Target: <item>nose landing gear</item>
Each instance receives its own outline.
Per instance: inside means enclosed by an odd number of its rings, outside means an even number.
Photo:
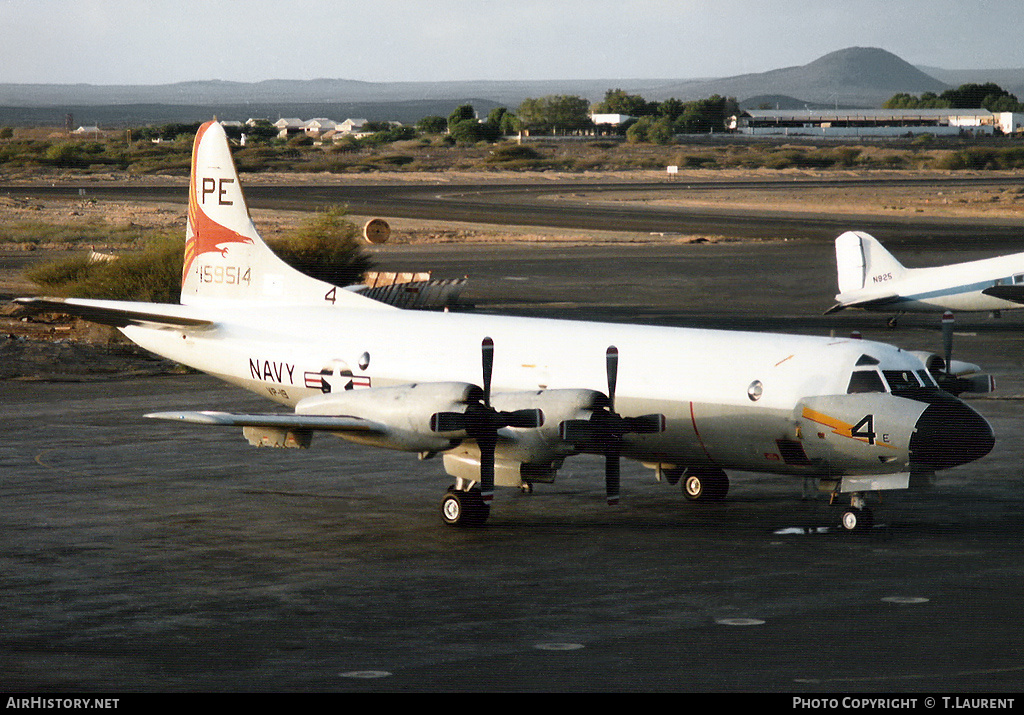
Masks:
[[[861,532],[869,530],[873,524],[873,513],[866,505],[866,501],[861,493],[856,492],[851,495],[850,502],[850,506],[843,510],[840,521],[840,525],[846,532]]]

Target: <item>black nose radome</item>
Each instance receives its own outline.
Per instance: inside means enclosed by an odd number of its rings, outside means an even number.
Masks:
[[[940,399],[934,399],[918,420],[915,431],[910,441],[910,463],[937,470],[949,468],[968,463],[987,455],[993,447],[995,442],[991,427],[983,417],[958,399],[947,395]]]

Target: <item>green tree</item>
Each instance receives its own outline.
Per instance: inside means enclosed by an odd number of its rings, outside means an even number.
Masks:
[[[589,105],[586,99],[570,95],[548,95],[540,98],[528,98],[518,107],[517,116],[522,126],[527,129],[557,132],[572,131],[592,126],[589,115]]]
[[[434,115],[422,117],[416,124],[416,128],[423,133],[437,134],[445,132],[448,127],[448,122],[445,117]]]
[[[925,92],[919,97],[906,93],[898,93],[882,104],[882,108],[887,109],[906,109],[939,108],[947,108],[951,106],[949,101],[938,97],[934,92]]]
[[[641,95],[631,95],[619,88],[607,90],[603,101],[595,104],[592,108],[593,113],[623,114],[635,117],[654,115],[658,112],[659,105],[655,102],[647,102]]]
[[[666,117],[641,117],[627,129],[626,134],[628,142],[635,143],[670,144],[674,138],[674,130],[673,123]]]
[[[739,108],[735,98],[726,98],[719,95],[714,95],[706,99],[694,101],[686,104],[686,108],[674,123],[676,130],[681,133],[711,133],[724,130],[728,117],[737,113]]]
[[[449,132],[455,125],[468,120],[476,120],[476,112],[471,104],[464,104],[456,108],[448,117],[447,123]]]
[[[669,119],[674,122],[683,114],[686,108],[686,103],[676,98],[670,98],[658,104],[658,114]]]
[[[952,108],[982,108],[986,99],[990,101],[1009,95],[1009,92],[990,82],[985,84],[969,83],[963,84],[954,89],[946,90],[939,97],[949,102]]]

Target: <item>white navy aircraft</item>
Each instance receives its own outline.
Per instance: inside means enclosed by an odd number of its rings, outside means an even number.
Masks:
[[[842,234],[835,241],[839,294],[835,295],[837,302],[826,314],[852,308],[900,313],[906,312],[991,311],[1024,308],[1024,252],[1016,254],[936,267],[906,268],[872,236],[864,232],[849,231]]]
[[[566,458],[582,453],[604,456],[607,501],[618,502],[621,457],[640,461],[694,500],[716,500],[726,496],[729,469],[817,479],[822,490],[851,497],[840,521],[850,531],[872,523],[864,496],[868,491],[905,488],[988,454],[995,442],[988,422],[963,402],[940,388],[919,355],[888,345],[864,340],[404,310],[306,276],[278,259],[261,239],[251,221],[223,128],[213,121],[199,128],[194,148],[180,305],[81,299],[25,298],[18,301],[34,310],[58,311],[113,325],[141,347],[271,399],[292,411],[263,414],[231,414],[220,411],[156,413],[146,416],[206,425],[240,427],[252,445],[306,448],[317,430],[360,443],[441,458],[454,482],[441,501],[441,518],[451,525],[478,525],[488,517],[495,485],[530,490],[535,483],[551,482]]]

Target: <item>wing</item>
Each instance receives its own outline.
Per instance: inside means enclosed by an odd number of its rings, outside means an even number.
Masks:
[[[353,416],[343,415],[265,414],[236,414],[218,411],[183,411],[179,412],[161,412],[145,414],[147,418],[186,422],[196,424],[218,426],[269,427],[278,429],[347,432],[359,432],[382,433],[386,430],[384,425],[365,419]]]
[[[996,285],[982,290],[983,294],[1017,303],[1024,304],[1024,284],[1015,284],[1013,285]]]
[[[179,305],[98,300],[72,299],[42,297],[40,298],[18,298],[13,301],[32,313],[48,312],[61,313],[76,316],[94,322],[119,328],[134,325],[200,328],[213,326],[214,322],[189,314],[196,313],[194,309]]]
[[[386,434],[388,428],[373,421],[347,415],[258,414],[235,414],[217,411],[194,411],[149,413],[144,416],[149,418],[185,422],[192,424],[216,426],[241,427],[244,437],[252,446],[286,448],[307,448],[311,445],[313,431],[327,431],[343,437],[355,438],[359,436],[366,438],[375,438]]]

